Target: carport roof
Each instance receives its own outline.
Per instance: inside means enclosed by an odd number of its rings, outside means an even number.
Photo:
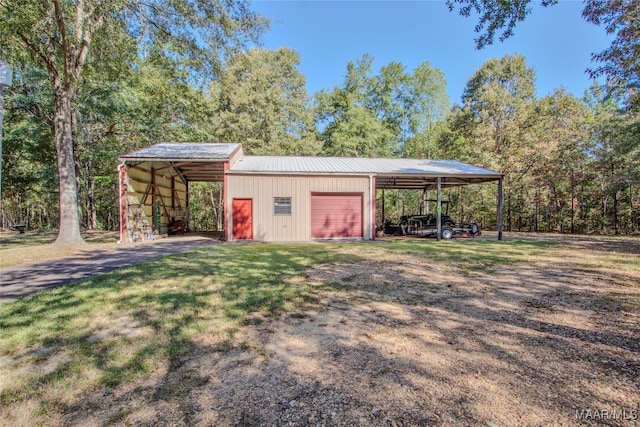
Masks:
[[[146,147],[127,154],[122,155],[119,157],[121,161],[181,161],[185,160],[200,161],[222,161],[229,160],[232,155],[241,147],[241,144],[235,143],[179,143],[165,142]]]
[[[235,143],[178,143],[164,142],[119,156],[119,160],[126,163],[130,167],[150,172],[142,163],[151,162],[168,163],[156,171],[163,170],[171,175],[178,176],[192,182],[222,182],[224,174],[224,163],[230,161],[233,156],[240,152],[242,148],[241,144]]]
[[[356,158],[334,157],[284,156],[243,156],[229,166],[228,174],[243,175],[310,175],[375,176],[377,189],[423,189],[436,187],[439,177],[443,186],[455,186],[501,180],[503,174],[454,160],[401,159],[395,158]],[[241,143],[160,143],[120,156],[119,160],[135,168],[142,168],[144,162],[163,162],[169,164],[161,169],[171,168],[178,175],[192,182],[203,181],[221,181],[224,174],[223,163],[240,154],[242,149]]]
[[[446,186],[464,185],[498,180],[504,176],[500,173],[457,161],[451,160],[404,159],[392,158],[360,158],[326,157],[252,156],[245,156],[238,160],[229,170],[229,174],[314,175],[371,175],[376,176],[376,189],[415,189],[432,188],[437,185],[437,178],[441,177],[441,183]]]

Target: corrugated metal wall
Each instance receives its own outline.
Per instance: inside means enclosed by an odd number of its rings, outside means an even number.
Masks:
[[[232,240],[231,232],[232,228],[231,206],[233,198],[253,198],[253,238],[257,241],[307,241],[311,239],[311,193],[339,193],[362,194],[363,206],[363,220],[362,224],[364,239],[369,239],[372,234],[371,205],[371,192],[370,185],[372,181],[368,176],[328,176],[246,175],[240,175],[228,174],[228,189],[225,199],[228,223],[227,232],[227,239]],[[274,197],[291,197],[291,215],[274,215]]]

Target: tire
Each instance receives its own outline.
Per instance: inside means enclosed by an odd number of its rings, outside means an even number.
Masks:
[[[471,234],[475,235],[478,234],[479,229],[477,225],[478,224],[472,223],[471,226]]]
[[[441,232],[441,238],[447,240],[452,238],[453,236],[453,229],[449,227],[445,226],[446,227],[442,227]]]

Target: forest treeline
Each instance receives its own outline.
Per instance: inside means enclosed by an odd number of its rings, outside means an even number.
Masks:
[[[88,55],[82,74],[78,75],[69,114],[80,221],[86,229],[118,229],[117,155],[159,142],[241,142],[247,154],[268,155],[352,156],[454,159],[504,173],[504,225],[506,230],[631,234],[640,232],[640,101],[628,85],[594,83],[580,98],[559,88],[549,95],[537,97],[535,72],[518,53],[488,60],[471,75],[459,101],[452,103],[447,94],[446,76],[426,60],[413,70],[396,61],[374,69],[374,58],[368,53],[347,64],[342,84],[309,95],[304,76],[299,70],[301,56],[291,49],[236,48],[208,74],[199,76],[153,52],[128,57],[128,66],[102,66],[105,57]],[[31,229],[56,229],[59,224],[59,154],[56,149],[56,93],[51,84],[51,72],[28,61],[14,65],[14,83],[5,91],[2,190],[2,227],[23,222]],[[465,222],[476,220],[486,228],[495,226],[496,188],[495,183],[447,189],[450,214]],[[190,216],[193,228],[212,229],[221,226],[220,189],[214,184],[192,183]],[[418,213],[423,192],[385,191],[386,216],[393,219],[402,214]]]

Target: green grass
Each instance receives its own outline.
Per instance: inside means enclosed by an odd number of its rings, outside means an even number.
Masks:
[[[593,257],[575,256],[560,241],[512,240],[501,242],[486,240],[457,240],[438,243],[427,238],[373,243],[283,245],[279,244],[217,245],[140,264],[0,306],[0,376],[9,379],[0,385],[0,405],[4,406],[25,400],[37,400],[41,414],[64,412],[64,402],[75,401],[74,393],[109,393],[120,385],[139,381],[164,367],[172,373],[195,351],[227,352],[240,345],[233,341],[234,334],[244,325],[259,325],[273,316],[285,315],[293,319],[304,319],[305,308],[316,301],[317,288],[308,283],[306,269],[318,265],[340,262],[357,263],[360,259],[399,262],[406,256],[424,257],[437,265],[465,272],[481,269],[490,273],[499,267],[550,263],[574,262],[587,268],[608,271],[633,271],[632,277],[639,277],[637,246],[630,252],[593,253]],[[624,306],[638,302],[617,297],[616,304]],[[179,388],[171,393],[184,393]]]
[[[432,240],[406,240],[392,241],[389,246],[390,250],[403,254],[417,255],[426,257],[435,262],[441,262],[455,264],[479,266],[495,266],[530,261],[537,256],[547,253],[550,248],[558,247],[559,243],[550,241],[518,240],[501,241],[489,240],[466,240],[458,239],[436,243]]]
[[[0,306],[0,354],[12,360],[10,370],[18,371],[38,364],[40,359],[64,355],[71,362],[59,364],[53,372],[42,373],[28,372],[0,390],[0,405],[7,405],[19,399],[38,397],[44,406],[54,405],[58,395],[50,390],[63,390],[73,384],[84,388],[101,387],[109,389],[147,374],[163,364],[174,365],[196,345],[197,338],[203,330],[227,339],[252,314],[267,317],[295,310],[313,300],[313,289],[299,280],[291,284],[308,266],[351,257],[318,245],[285,246],[281,245],[216,245],[209,248],[155,260]],[[92,339],[107,330],[104,338]],[[229,350],[228,346],[222,345],[219,350]],[[109,329],[115,323],[119,328]]]
[[[21,234],[10,232],[0,232],[0,268],[16,265],[53,259],[61,257],[75,255],[87,251],[103,249],[107,250],[112,249],[116,246],[117,238],[117,232],[92,231],[83,233],[83,237],[87,245],[76,246],[58,247],[54,250],[51,245],[55,240],[58,235],[54,232],[36,232]]]

